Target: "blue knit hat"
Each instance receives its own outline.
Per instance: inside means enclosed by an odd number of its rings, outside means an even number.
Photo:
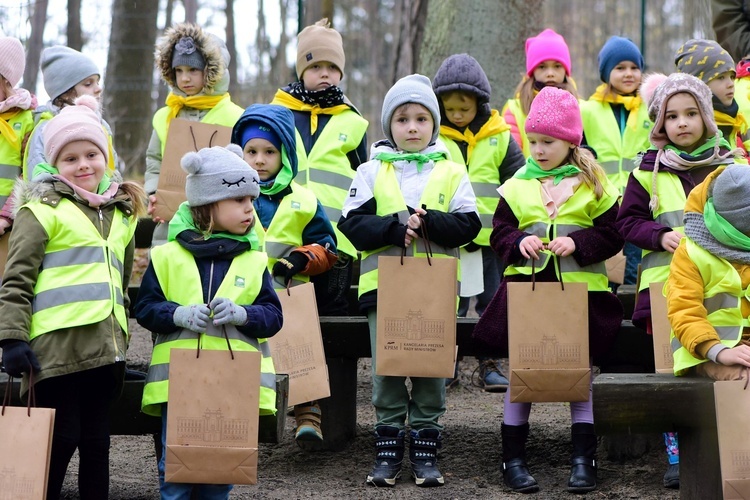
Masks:
[[[628,61],[633,62],[642,72],[644,68],[643,57],[639,49],[630,39],[617,36],[612,36],[607,41],[599,52],[598,58],[599,72],[601,81],[608,83],[611,71],[619,64],[624,61]]]

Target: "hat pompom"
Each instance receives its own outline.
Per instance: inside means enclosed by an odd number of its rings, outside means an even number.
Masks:
[[[98,114],[99,110],[99,104],[97,100],[93,96],[87,95],[81,95],[75,99],[74,104],[78,106],[83,106],[88,108],[94,112]]]
[[[667,75],[660,73],[650,73],[643,77],[640,89],[640,97],[648,104],[650,104],[657,88],[657,87],[667,79]]]
[[[201,170],[202,161],[200,155],[196,152],[188,152],[182,157],[181,162],[181,167],[189,174],[196,174]]]
[[[239,157],[243,159],[244,159],[244,154],[242,149],[239,145],[232,143],[228,145],[227,144],[226,149],[229,151],[235,154]]]

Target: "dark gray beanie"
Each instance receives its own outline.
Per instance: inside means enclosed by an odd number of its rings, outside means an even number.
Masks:
[[[43,49],[41,56],[41,65],[44,87],[51,101],[55,99],[85,79],[93,75],[101,75],[100,71],[96,64],[91,59],[80,52],[66,46],[57,45]]]
[[[179,66],[187,66],[189,67],[203,70],[207,64],[201,52],[196,45],[192,37],[183,37],[175,44],[172,59],[172,67],[173,69]]]
[[[454,91],[463,91],[476,96],[478,105],[489,103],[491,92],[491,87],[487,77],[477,60],[468,54],[454,54],[445,59],[437,71],[433,80],[433,90],[438,97],[444,94]]]
[[[717,213],[738,230],[746,235],[750,235],[750,200],[747,195],[750,191],[750,168],[746,165],[729,165],[716,178],[712,187],[713,202]]]
[[[188,173],[186,181],[186,195],[189,205],[193,207],[207,205],[221,200],[239,198],[250,196],[257,198],[260,193],[259,178],[257,172],[244,161],[242,148],[235,144],[231,144],[225,147],[217,147],[204,148],[196,152],[190,152],[184,155],[181,160],[181,167]]]
[[[395,145],[391,131],[391,119],[397,108],[403,104],[414,103],[424,106],[431,113],[434,123],[433,132],[430,144],[434,143],[439,135],[440,119],[440,112],[437,98],[432,88],[429,77],[418,74],[413,74],[399,79],[388,91],[384,99],[381,117],[382,126],[385,136],[391,144]]]

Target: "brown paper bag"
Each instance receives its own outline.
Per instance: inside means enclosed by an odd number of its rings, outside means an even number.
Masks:
[[[329,380],[316,303],[313,283],[305,284],[277,291],[284,315],[284,321],[282,329],[268,340],[277,373],[289,374],[289,383],[288,404],[292,406],[301,403],[330,397]]]
[[[195,349],[172,349],[170,354],[165,481],[180,483],[227,484],[257,484],[260,367],[261,357],[260,352],[234,351],[232,360],[230,352],[201,350],[197,359]]]
[[[13,378],[9,378],[5,395],[5,401],[0,412],[0,481],[0,497],[17,499],[42,500],[46,498],[49,467],[55,415],[55,409],[28,407],[9,407]],[[29,398],[34,399],[30,393]]]
[[[750,436],[747,432],[747,417],[750,413],[750,387],[745,388],[747,382],[743,380],[736,381],[718,381],[714,383],[714,389],[718,436],[721,473],[724,499],[737,499],[750,500]]]
[[[674,373],[674,362],[670,340],[671,326],[668,319],[667,312],[667,303],[666,298],[663,294],[664,282],[649,283],[650,298],[652,321],[654,354],[655,368],[657,373]]]
[[[181,203],[186,201],[185,190],[186,173],[181,169],[180,162],[184,154],[207,147],[216,146],[225,146],[231,142],[231,127],[205,123],[175,118],[170,123],[164,151],[156,194],[157,202],[154,215],[169,222]]]
[[[564,290],[559,282],[532,283],[510,282],[507,287],[508,293],[509,363],[511,373],[510,388],[512,402],[561,402],[588,401],[590,389],[590,369],[588,335],[588,300],[586,283],[564,283]]]
[[[380,256],[378,261],[377,329],[376,342],[376,375],[401,376],[452,378],[455,363],[456,345],[457,258],[430,258],[410,257],[401,257]]]
[[[622,250],[614,256],[606,260],[605,264],[609,282],[617,284],[624,284],[624,279],[626,264],[626,258]]]

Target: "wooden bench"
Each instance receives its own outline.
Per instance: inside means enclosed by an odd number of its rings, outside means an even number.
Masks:
[[[679,431],[680,463],[680,498],[707,500],[722,498],[717,429],[714,402],[713,381],[707,378],[695,377],[676,377],[670,374],[642,373],[602,373],[593,381],[593,409],[596,432],[600,435],[622,435]]]

